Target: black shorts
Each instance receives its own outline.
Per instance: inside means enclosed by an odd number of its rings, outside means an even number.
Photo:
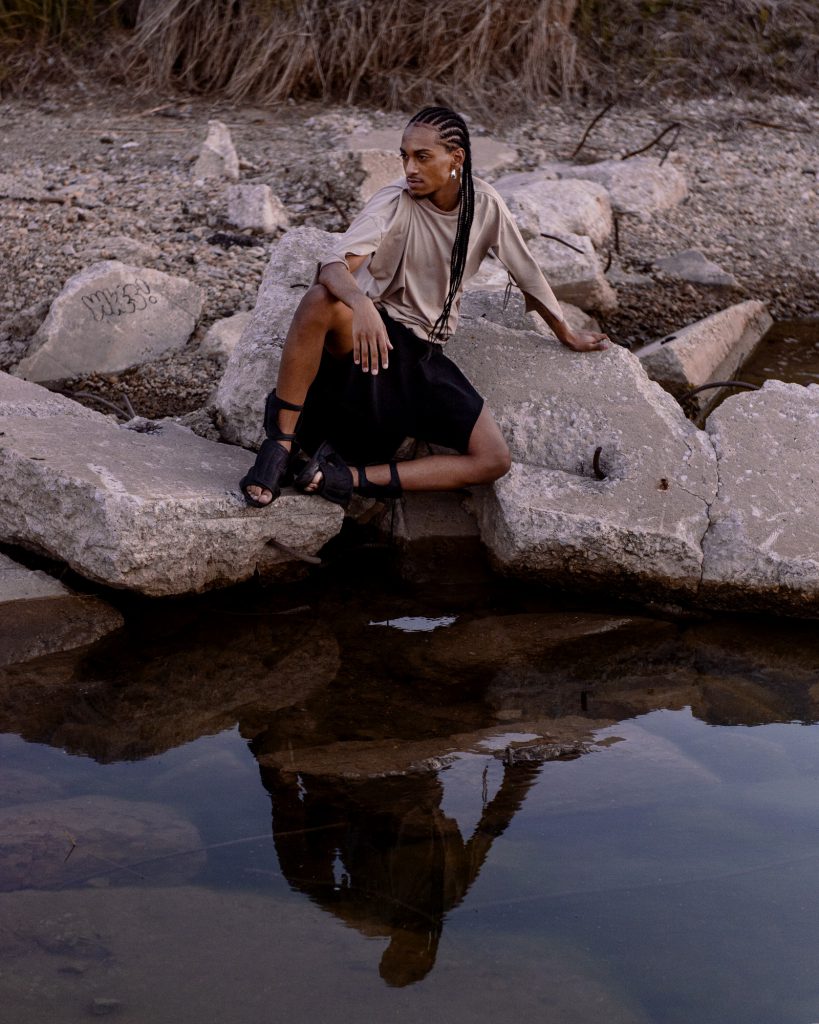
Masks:
[[[298,435],[300,446],[311,455],[322,441],[329,441],[344,460],[352,464],[374,464],[390,461],[406,438],[410,437],[466,453],[470,436],[483,406],[483,399],[460,370],[442,351],[442,346],[424,341],[380,309],[392,346],[388,369],[379,368],[379,374],[365,373],[354,363],[352,354],[338,359],[325,351],[318,374],[308,393]]]

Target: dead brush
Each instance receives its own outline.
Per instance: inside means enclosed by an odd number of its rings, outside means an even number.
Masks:
[[[539,0],[513,5],[504,0],[455,0],[445,5],[416,0],[253,0],[236,5],[225,0],[143,0],[130,48],[130,66],[147,86],[219,93],[228,99],[270,102],[311,97],[353,103],[362,101],[404,110],[431,100],[483,108],[511,107],[569,93],[576,76],[576,44],[570,28],[577,0]]]

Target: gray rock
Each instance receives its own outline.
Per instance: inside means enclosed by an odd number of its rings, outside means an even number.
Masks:
[[[617,307],[616,294],[607,280],[590,238],[568,232],[559,232],[562,242],[544,238],[534,239],[528,243],[530,251],[537,261],[557,298],[586,310],[593,310],[605,314],[613,312]]]
[[[122,616],[107,603],[95,597],[76,594],[57,580],[43,572],[30,570],[0,553],[0,666],[20,662],[46,654],[81,646],[96,640],[122,625]]]
[[[23,201],[62,202],[62,198],[45,189],[43,180],[40,176],[32,175],[17,175],[6,173],[0,173],[0,197]]]
[[[525,239],[539,239],[542,233],[559,235],[564,233],[589,236],[595,246],[600,246],[610,235],[613,227],[612,212],[608,192],[604,186],[594,181],[542,179],[523,184],[498,183],[498,190],[514,216]]]
[[[92,266],[71,277],[52,304],[48,315],[32,341],[30,352],[14,370],[19,376],[36,381],[55,381],[90,372],[115,372],[150,360],[169,351],[181,348],[191,335],[202,309],[203,294],[201,289],[187,280],[155,270],[130,266],[114,261],[106,261]]]
[[[241,184],[228,186],[228,222],[240,229],[250,229],[269,234],[288,228],[289,218],[286,208],[274,194],[269,186],[264,184]]]
[[[208,125],[208,134],[201,148],[192,172],[194,179],[227,179],[235,181],[239,179],[239,160],[229,130],[225,124],[217,120],[209,120]]]
[[[245,580],[256,573],[276,574],[298,563],[299,554],[314,555],[340,528],[342,509],[306,496],[286,493],[267,512],[247,508],[238,493],[238,482],[253,461],[252,453],[203,439],[174,423],[118,425],[100,414],[67,410],[64,405],[78,405],[38,387],[42,397],[30,413],[14,398],[20,382],[0,374],[0,540],[36,549],[65,561],[79,573],[106,584],[156,595],[192,592]],[[7,387],[13,400],[3,402]]]
[[[29,350],[33,338],[46,316],[50,305],[50,299],[40,299],[29,306],[3,319],[0,323],[0,370],[5,371],[25,357]]]
[[[566,165],[557,172],[561,179],[572,178],[596,181],[603,185],[609,192],[613,209],[619,213],[636,215],[642,218],[650,218],[652,213],[678,205],[688,194],[687,182],[682,172],[668,162],[660,166],[660,161],[652,157],[635,157],[625,161],[609,160],[587,165]]]
[[[227,361],[235,348],[242,334],[252,319],[252,312],[240,312],[214,322],[208,330],[199,348],[203,354]]]
[[[689,249],[671,256],[658,259],[654,263],[655,269],[659,270],[666,276],[673,279],[687,281],[696,284],[717,287],[737,287],[737,281],[732,275],[724,271],[716,264],[706,258],[703,253],[697,250]]]
[[[672,335],[654,342],[639,351],[638,356],[649,376],[680,400],[685,399],[701,414],[721,399],[725,389],[711,389],[691,398],[687,397],[689,390],[708,382],[733,379],[773,323],[764,303],[757,301],[747,301],[722,310],[690,325]]]
[[[466,324],[446,349],[487,400],[510,446],[514,462],[511,472],[492,487],[475,493],[482,536],[497,567],[505,573],[552,583],[604,586],[609,592],[695,595],[702,565],[701,539],[708,525],[708,504],[716,494],[716,458],[705,434],[687,421],[675,400],[647,378],[636,357],[615,345],[604,353],[576,354],[533,333],[514,332],[486,322]],[[596,448],[600,448],[599,465],[606,479],[596,479],[593,467]]]
[[[94,239],[78,253],[80,257],[97,261],[106,260],[116,260],[125,263],[139,266],[159,259],[162,254],[161,249],[156,245],[137,240],[124,235],[116,235],[106,238]]]
[[[271,254],[258,294],[251,321],[232,353],[214,397],[214,404],[223,438],[247,447],[257,447],[263,438],[262,420],[266,395],[275,386],[283,342],[298,304],[314,279],[319,261],[326,256],[336,236],[311,227],[299,227],[288,232],[271,247]]]
[[[195,875],[205,862],[201,836],[193,824],[165,806],[102,796],[87,796],[11,807],[0,811],[0,890],[9,891],[67,886],[97,877],[104,877],[114,883],[133,885],[135,869],[141,878],[147,874],[160,883],[186,880]],[[77,952],[69,937],[50,936],[54,953]]]
[[[486,559],[480,541],[480,535],[474,514],[469,510],[462,494],[455,492],[408,492],[396,503],[394,516],[389,516],[389,532],[401,555],[401,575],[416,582],[438,581],[445,578],[448,583],[466,583],[486,573]]]
[[[799,615],[819,615],[819,470],[816,463],[819,450],[819,387],[768,381],[760,391],[733,396],[712,413],[705,425],[718,454],[719,492],[711,506],[711,526],[705,536],[702,598],[710,605],[783,611]]]

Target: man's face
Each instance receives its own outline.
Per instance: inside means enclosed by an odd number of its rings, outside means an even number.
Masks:
[[[448,187],[457,186],[457,178],[453,181],[451,174],[452,170],[460,167],[463,160],[463,150],[459,149],[450,152],[443,146],[435,129],[427,125],[416,124],[408,126],[402,137],[401,153],[409,191],[417,198],[426,197]]]

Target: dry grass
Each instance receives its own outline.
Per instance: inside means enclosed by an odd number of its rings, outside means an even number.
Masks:
[[[231,100],[256,99],[266,101],[312,97],[406,108],[432,99],[482,107],[567,93],[575,76],[575,41],[569,29],[577,0],[533,0],[525,4],[511,4],[506,0],[451,0],[445,3],[429,3],[424,0],[257,0],[235,5],[220,0],[144,0],[132,45],[132,63],[153,86],[177,85],[189,91],[215,90]]]
[[[817,0],[499,0],[233,0],[0,0],[0,89],[20,92],[46,79],[73,78],[76,68],[112,76],[137,89],[217,94],[231,101],[275,102],[291,98],[366,103],[405,110],[430,100],[487,113],[528,106],[544,98],[584,94],[592,99],[625,101],[660,92],[680,94],[765,90],[815,92],[819,81],[819,31],[816,20]]]
[[[618,0],[579,0],[573,28],[581,41],[581,51],[588,74],[586,88],[590,94],[602,98],[628,98],[658,92],[688,95],[700,93],[777,91],[815,93],[819,79],[819,11],[816,0]]]

